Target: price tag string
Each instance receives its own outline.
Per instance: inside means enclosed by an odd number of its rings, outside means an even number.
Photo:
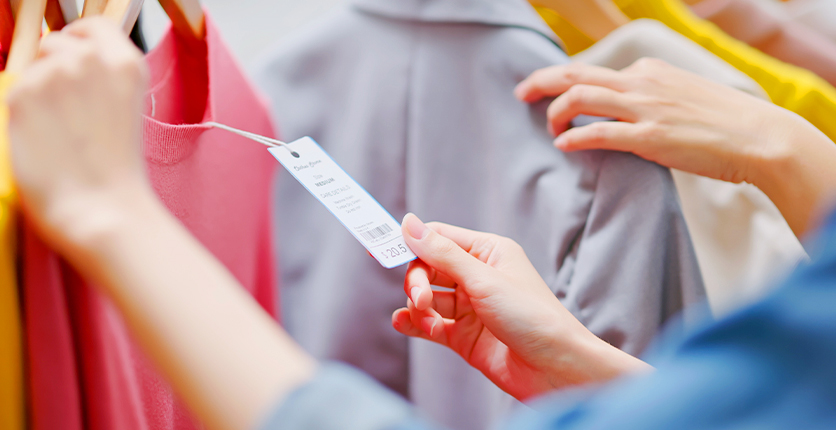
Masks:
[[[290,148],[287,143],[271,138],[235,128],[216,122],[207,122],[202,124],[204,125],[221,129],[249,139],[269,147],[283,147],[288,150],[293,157],[298,158],[300,157],[298,153]]]

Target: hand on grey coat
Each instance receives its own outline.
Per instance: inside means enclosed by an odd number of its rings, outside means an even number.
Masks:
[[[816,210],[836,193],[836,146],[820,131],[796,114],[742,92],[707,80],[658,60],[645,58],[620,71],[578,63],[539,69],[517,86],[516,96],[526,102],[534,102],[543,98],[557,96],[548,109],[549,128],[557,137],[554,143],[561,150],[605,149],[630,152],[665,166],[708,177],[736,183],[749,182],[759,187],[773,200],[797,235],[806,231]],[[595,123],[567,130],[572,119],[579,114],[612,117],[619,121]]]

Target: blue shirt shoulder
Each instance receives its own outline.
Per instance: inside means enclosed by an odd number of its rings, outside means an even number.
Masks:
[[[517,430],[552,429],[568,430],[623,429],[659,430],[664,429],[836,429],[836,262],[836,215],[834,211],[808,245],[813,262],[799,268],[770,295],[754,304],[695,331],[676,344],[652,374],[619,380],[603,386],[568,391],[545,397],[532,404],[532,409],[510,418],[504,427]],[[371,378],[344,365],[324,365],[313,380],[293,393],[271,416],[262,428],[266,430],[283,429],[426,429],[437,428],[421,420],[404,400],[375,383]]]

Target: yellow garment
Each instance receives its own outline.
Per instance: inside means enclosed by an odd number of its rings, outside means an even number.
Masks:
[[[712,24],[695,16],[681,0],[614,0],[620,9],[632,19],[643,18],[655,19],[690,39],[749,76],[761,86],[775,104],[798,114],[817,127],[832,140],[836,140],[836,89],[815,74],[804,69],[781,62],[731,37]],[[562,20],[544,17],[561,39],[566,38],[577,43],[578,39],[573,33],[578,31]],[[593,44],[590,40],[586,45],[578,45],[575,49],[584,50]]]
[[[7,127],[8,111],[5,101],[6,92],[12,81],[12,76],[0,72],[0,430],[22,430],[24,426],[23,377],[21,342],[21,330],[19,304],[15,271],[15,237],[14,217],[15,195],[10,162]]]
[[[588,48],[593,45],[595,41],[570,24],[554,11],[545,7],[535,6],[535,8],[540,15],[559,37],[566,49],[567,55],[573,55]]]

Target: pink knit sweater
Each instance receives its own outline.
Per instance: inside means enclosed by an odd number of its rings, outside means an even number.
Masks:
[[[205,42],[189,41],[169,32],[147,59],[152,75],[144,133],[145,154],[153,187],[168,209],[217,257],[268,312],[276,314],[274,261],[271,242],[270,190],[276,162],[261,145],[220,130],[198,125],[209,120],[269,136],[274,135],[267,109],[233,59],[211,19],[207,16]],[[199,428],[132,340],[122,320],[111,303],[64,264],[29,231],[25,231],[24,296],[29,354],[32,428],[36,430],[182,430]]]

